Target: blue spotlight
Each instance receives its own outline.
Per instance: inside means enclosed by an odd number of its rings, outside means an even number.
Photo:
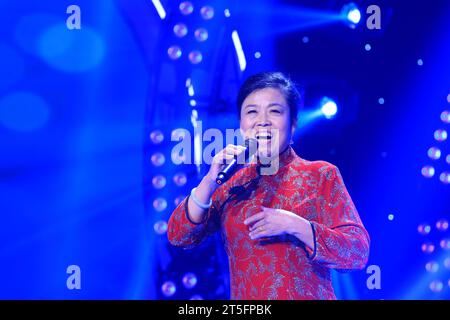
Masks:
[[[331,99],[327,97],[323,97],[320,103],[321,109],[321,111],[326,118],[329,119],[333,117],[337,112],[337,104]]]
[[[355,3],[350,3],[343,6],[341,13],[344,19],[348,20],[349,23],[354,26],[360,22],[361,18],[361,13]]]

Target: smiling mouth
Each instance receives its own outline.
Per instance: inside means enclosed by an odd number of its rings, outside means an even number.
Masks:
[[[269,133],[259,133],[256,135],[256,139],[259,141],[270,141],[272,139],[272,135]]]

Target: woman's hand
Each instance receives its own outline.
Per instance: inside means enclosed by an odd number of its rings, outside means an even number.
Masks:
[[[249,229],[250,231],[249,235],[251,239],[257,239],[286,234],[290,234],[295,236],[309,247],[314,248],[314,242],[311,225],[309,221],[287,210],[267,208],[262,206],[262,211],[248,218],[244,222],[245,225],[250,225]]]
[[[246,150],[244,146],[228,144],[224,149],[219,152],[213,157],[211,165],[209,171],[205,177],[212,185],[217,187],[216,182],[217,175],[222,171],[229,162],[242,153]]]

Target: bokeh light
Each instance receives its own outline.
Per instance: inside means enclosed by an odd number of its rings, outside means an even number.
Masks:
[[[442,281],[438,280],[435,280],[431,282],[429,286],[430,290],[436,293],[437,293],[441,292],[443,288],[443,284]]]
[[[433,177],[435,173],[435,171],[434,167],[427,165],[422,168],[421,172],[424,177],[429,178]]]
[[[450,184],[450,172],[444,171],[446,172],[442,172],[439,177],[440,181],[445,184]]]
[[[164,211],[167,207],[167,203],[166,199],[159,197],[161,198],[156,198],[153,202],[153,206],[156,211],[160,212]]]
[[[176,292],[177,289],[176,288],[175,284],[171,281],[168,281],[164,282],[161,288],[161,290],[164,296],[169,297],[173,296]]]
[[[179,7],[180,11],[183,15],[188,15],[192,13],[194,9],[194,8],[191,2],[187,1],[183,1],[185,2],[180,3]]]
[[[421,248],[422,252],[429,254],[434,252],[435,248],[435,247],[433,243],[425,243],[423,244],[422,244]]]
[[[423,235],[425,235],[429,234],[431,230],[431,226],[428,224],[420,224],[418,227],[418,232]]]
[[[52,67],[59,70],[70,73],[78,73],[88,71],[98,67],[105,57],[106,48],[105,42],[98,32],[90,28],[85,26],[81,29],[74,32],[67,32],[67,28],[65,24],[57,24],[44,32],[40,37],[38,47],[40,56]]]
[[[429,158],[436,160],[440,158],[441,156],[441,150],[439,148],[435,147],[430,147],[432,148],[429,148],[427,153]]]
[[[437,141],[441,142],[446,140],[448,135],[446,130],[440,129],[439,129],[434,132],[434,137]]]
[[[439,231],[443,232],[448,230],[449,224],[448,220],[444,219],[443,219],[436,221],[436,229]]]
[[[191,273],[187,273],[183,276],[182,281],[184,286],[188,289],[192,289],[197,283],[197,278],[195,274]]]
[[[443,264],[446,269],[450,270],[450,257],[446,257],[448,258],[445,258]]]
[[[154,230],[157,234],[161,235],[166,233],[167,231],[167,223],[168,222],[160,220],[162,221],[157,221],[154,225]]]
[[[208,33],[206,29],[204,28],[197,28],[199,29],[195,30],[194,34],[197,41],[202,42],[206,41],[208,38]]]
[[[158,152],[156,153],[154,153],[151,157],[151,161],[153,165],[158,167],[163,165],[165,162],[165,157],[162,153]]]
[[[159,130],[155,130],[150,133],[150,140],[151,140],[153,144],[160,144],[164,139],[164,134]]]
[[[175,207],[176,206],[177,206],[187,197],[184,195],[179,195],[181,196],[177,196],[174,200]]]
[[[210,6],[205,6],[201,8],[200,12],[203,19],[208,20],[212,19],[214,16],[214,9]]]
[[[189,53],[189,59],[192,64],[198,64],[202,61],[203,57],[200,51],[196,50]]]
[[[183,23],[178,23],[174,26],[173,30],[174,34],[178,37],[181,38],[185,36],[188,32],[187,26]]]
[[[432,273],[436,273],[439,269],[439,264],[435,261],[431,261],[427,263],[426,262],[425,268],[428,272]]]
[[[186,174],[184,173],[178,173],[174,175],[173,180],[175,184],[179,187],[184,186],[186,184],[187,180]]]
[[[170,47],[169,47],[168,51],[168,55],[170,59],[174,60],[178,60],[181,57],[182,53],[180,46],[174,45]]]
[[[446,110],[442,112],[440,117],[443,122],[446,123],[450,123],[450,111]]]
[[[450,240],[449,238],[445,238],[440,241],[440,247],[444,250],[448,250],[446,251],[450,250]]]
[[[161,189],[165,187],[166,185],[166,179],[165,177],[161,175],[156,175],[158,176],[153,177],[152,182],[154,188],[157,189]]]

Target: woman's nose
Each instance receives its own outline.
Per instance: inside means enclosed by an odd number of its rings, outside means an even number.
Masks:
[[[267,116],[265,114],[261,114],[259,118],[257,120],[256,126],[257,124],[257,126],[266,127],[271,125],[271,123]]]

